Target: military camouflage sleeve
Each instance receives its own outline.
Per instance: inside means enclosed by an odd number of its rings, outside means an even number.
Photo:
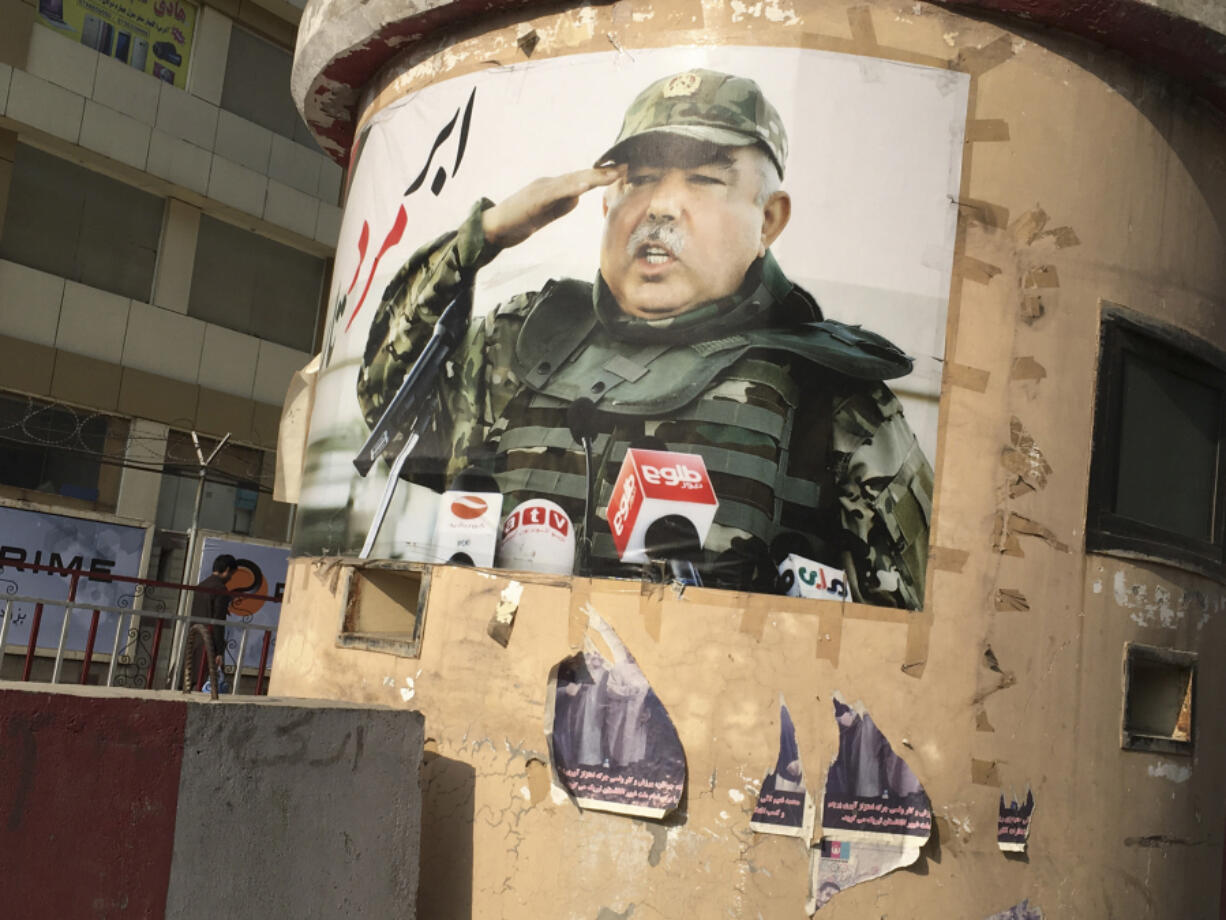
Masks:
[[[933,489],[933,472],[904,416],[901,404],[885,384],[878,384],[843,399],[834,410],[833,440],[839,509],[845,537],[844,562],[853,598],[860,602],[913,609],[922,608]]]
[[[442,311],[465,287],[471,288],[477,271],[497,255],[498,249],[485,241],[481,215],[493,203],[483,198],[472,209],[458,230],[444,235],[415,251],[386,287],[371,324],[357,384],[358,399],[367,424],[373,426],[431,335],[434,325]]]

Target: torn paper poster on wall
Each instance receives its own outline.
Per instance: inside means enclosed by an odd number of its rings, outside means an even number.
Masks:
[[[1008,852],[1024,852],[1030,830],[1031,819],[1035,806],[1033,793],[1028,787],[1025,800],[1020,802],[1016,798],[1011,796],[1011,802],[1006,804],[1003,793],[1000,798],[997,835],[999,849]]]
[[[985,920],[1043,920],[1043,915],[1041,909],[1029,905],[1028,898],[1018,904],[990,916]]]
[[[588,605],[588,629],[582,652],[561,661],[551,671],[547,696],[546,729],[556,781],[571,794],[582,808],[660,819],[679,805],[686,777],[685,754],[672,720],[634,659],[614,630]],[[596,640],[602,640],[608,654],[601,652]]]
[[[822,841],[811,850],[808,913],[816,912],[841,890],[914,863],[931,832],[932,812],[926,792],[907,764],[895,753],[860,702],[849,706],[837,692],[832,703],[839,728],[839,751],[828,772],[823,800]]]
[[[493,615],[487,626],[487,634],[502,646],[507,647],[513,627],[515,618],[523,592],[523,583],[512,581],[500,592],[500,598]]]
[[[779,747],[774,769],[763,780],[756,806],[751,817],[750,828],[758,832],[800,837],[807,841],[812,837],[816,808],[812,796],[808,795],[794,724],[782,695],[780,699],[780,730]]]

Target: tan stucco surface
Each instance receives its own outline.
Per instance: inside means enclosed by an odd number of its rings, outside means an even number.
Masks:
[[[376,105],[432,80],[524,56],[515,39],[531,28],[541,36],[533,56],[700,42],[800,45],[954,68],[972,76],[943,388],[929,603],[920,615],[691,591],[681,598],[631,583],[528,584],[510,645],[503,650],[484,631],[508,575],[436,569],[420,660],[335,648],[342,580],[307,559],[295,563],[281,629],[272,692],[406,705],[422,710],[437,759],[428,768],[423,850],[422,917],[797,917],[802,915],[808,862],[801,843],[751,834],[752,786],[774,762],[778,693],[792,706],[811,789],[817,792],[837,741],[829,703],[834,690],[862,701],[933,799],[939,839],[915,868],[841,893],[820,917],[979,918],[1028,898],[1052,918],[1216,918],[1222,859],[1226,746],[1218,705],[1226,690],[1219,658],[1226,642],[1222,584],[1166,566],[1084,554],[1084,530],[1101,303],[1120,304],[1226,349],[1226,132],[1218,116],[1185,91],[1077,40],[1039,33],[1013,33],[921,4],[726,4],[711,2],[624,3],[527,19],[412,59],[370,89]],[[543,723],[547,670],[576,646],[572,616],[587,600],[618,629],[678,725],[691,772],[682,816],[660,823],[586,812],[549,793]],[[1189,758],[1120,751],[1121,661],[1127,640],[1200,652],[1196,756]],[[1038,801],[1027,859],[1007,858],[995,848],[996,797],[1030,784]]]

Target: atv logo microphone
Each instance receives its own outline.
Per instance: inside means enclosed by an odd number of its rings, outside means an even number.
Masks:
[[[631,448],[626,453],[607,508],[607,517],[619,557],[623,562],[643,563],[648,561],[644,546],[644,537],[651,524],[662,517],[677,515],[691,522],[702,543],[709,532],[718,504],[704,461],[700,455],[674,452]]]
[[[516,506],[503,523],[498,550],[498,563],[500,567],[551,574],[571,574],[574,562],[575,544],[574,528],[566,512],[555,502],[540,498],[528,500]]]

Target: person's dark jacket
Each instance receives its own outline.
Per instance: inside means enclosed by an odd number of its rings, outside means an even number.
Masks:
[[[227,594],[208,593],[212,591],[227,591],[227,584],[220,574],[212,573],[197,586],[203,590],[195,592],[190,616],[218,620],[220,624],[210,627],[215,655],[224,655],[226,646],[226,631],[224,626],[227,616],[230,598]]]

